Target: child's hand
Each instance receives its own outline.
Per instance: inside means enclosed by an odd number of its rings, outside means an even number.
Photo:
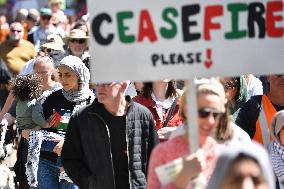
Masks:
[[[55,125],[55,123],[57,120],[56,114],[55,116],[54,114],[50,116],[48,120],[48,128],[50,128],[54,123]]]

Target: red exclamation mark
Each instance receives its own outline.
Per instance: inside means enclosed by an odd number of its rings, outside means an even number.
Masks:
[[[213,62],[211,58],[212,58],[212,50],[211,49],[207,49],[206,52],[206,56],[207,58],[204,62],[205,67],[208,69],[212,66]]]

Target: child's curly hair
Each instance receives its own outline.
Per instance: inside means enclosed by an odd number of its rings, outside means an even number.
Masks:
[[[19,75],[13,80],[11,81],[9,86],[9,90],[11,90],[13,95],[21,101],[30,100],[40,97],[40,96],[42,93],[43,92],[40,85],[42,80],[40,76],[36,74],[30,74],[23,76]]]

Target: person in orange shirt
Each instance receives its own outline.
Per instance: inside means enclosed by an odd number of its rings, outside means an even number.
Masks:
[[[9,24],[7,22],[6,16],[2,15],[0,17],[0,43],[4,42],[7,38],[7,35],[8,37],[10,31],[9,28]]]
[[[284,109],[284,77],[283,73],[278,75],[271,75],[267,76],[267,80],[269,83],[269,90],[267,94],[254,96],[248,101],[244,105],[241,109],[236,120],[236,124],[238,125],[249,134],[251,138],[260,143],[268,146],[270,139],[270,126],[272,117],[276,112]]]

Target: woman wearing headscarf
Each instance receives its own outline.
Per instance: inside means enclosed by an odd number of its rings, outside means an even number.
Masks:
[[[57,73],[56,73],[53,60],[47,56],[39,56],[34,59],[30,60],[27,64],[32,64],[31,68],[33,69],[28,72],[21,71],[20,75],[25,75],[30,73],[34,73],[38,74],[41,78],[41,89],[43,90],[43,94],[41,96],[38,100],[42,103],[51,93],[62,88],[61,84],[58,81]],[[25,163],[27,162],[28,142],[27,137],[28,139],[29,134],[28,130],[23,130],[23,132],[20,131],[21,135],[17,152],[17,160],[14,166],[14,169],[16,176],[14,181],[19,182],[19,188],[27,188],[29,187],[26,176],[25,171]],[[14,122],[16,118],[16,108],[17,100],[13,100],[14,96],[12,100],[12,105],[9,110],[4,116],[0,124],[5,126],[4,128],[11,126]],[[9,133],[6,135],[11,137],[4,137],[5,141],[5,145],[12,143],[13,137],[12,131],[8,129],[7,132]],[[1,133],[3,136],[6,131]],[[0,146],[3,144],[1,140]]]
[[[90,72],[80,58],[71,55],[64,58],[60,61],[59,72],[59,80],[63,87],[62,89],[54,92],[48,96],[42,104],[44,116],[47,117],[54,114],[57,118],[57,122],[50,128],[37,131],[32,131],[30,135],[29,142],[28,162],[26,163],[28,181],[32,189],[33,188],[58,188],[62,187],[69,188],[79,188],[73,184],[66,174],[62,166],[60,156],[68,123],[70,116],[82,107],[93,102],[94,96],[92,92],[89,88]]]
[[[284,110],[280,110],[282,111],[277,112],[272,119],[270,129],[271,136],[273,140],[271,142],[269,146],[269,152],[272,164],[273,169],[278,181],[280,189],[284,189]]]
[[[236,118],[240,109],[246,102],[249,99],[247,89],[247,84],[244,76],[239,76],[241,77],[224,77],[220,79],[220,80],[224,87],[228,101],[228,109],[229,107],[231,117],[233,122],[235,123]]]
[[[275,181],[268,154],[266,150],[260,145],[256,143],[252,143],[246,144],[242,144],[229,146],[223,150],[222,154],[220,154],[213,173],[207,187],[209,189],[275,189]]]

